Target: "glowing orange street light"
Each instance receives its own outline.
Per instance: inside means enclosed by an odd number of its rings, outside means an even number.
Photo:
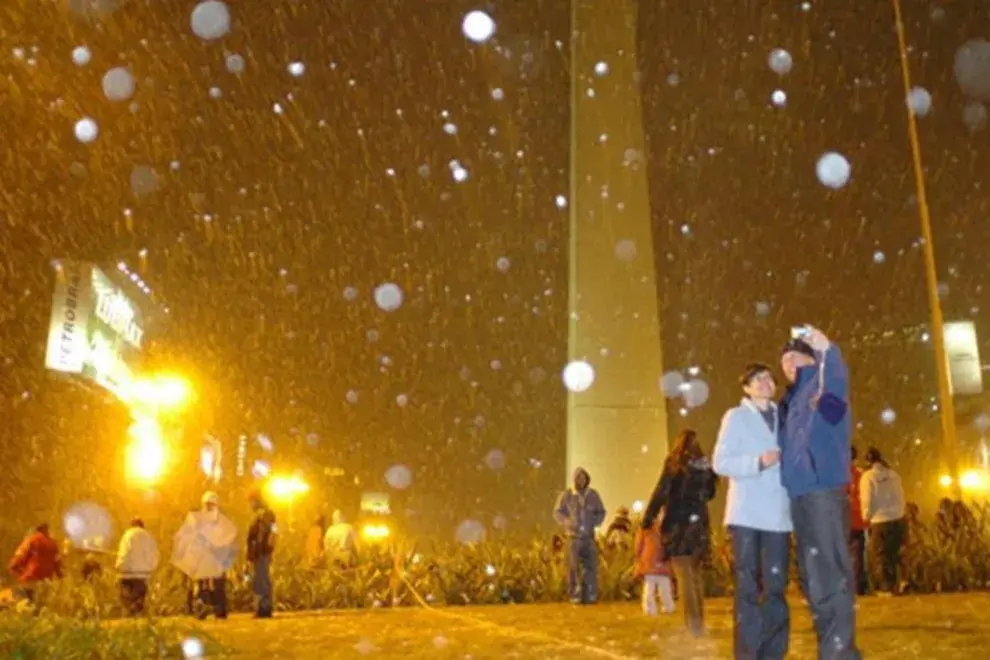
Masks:
[[[273,499],[290,501],[296,497],[309,491],[310,487],[307,483],[297,476],[277,476],[272,478],[268,481],[267,490],[269,494]]]
[[[127,477],[133,484],[143,486],[151,486],[158,482],[164,474],[167,461],[167,454],[160,426],[154,418],[137,418],[127,432],[131,439],[127,449]]]
[[[303,495],[310,491],[310,486],[298,476],[279,476],[273,477],[266,483],[266,491],[273,500],[286,502],[289,510],[289,526],[292,527],[293,523],[293,507],[296,497]]]
[[[154,411],[164,410],[169,411],[179,410],[188,403],[192,396],[192,389],[186,380],[172,375],[158,375],[136,379],[131,383],[129,394],[133,403],[140,407],[146,407]]]
[[[361,531],[361,536],[366,542],[373,543],[377,543],[385,541],[390,535],[391,531],[388,525],[382,523],[380,524],[371,523],[364,525]]]
[[[983,469],[973,469],[965,471],[961,474],[958,482],[958,486],[961,492],[969,494],[984,493],[990,492],[990,471]],[[954,485],[954,481],[951,476],[947,474],[943,474],[939,481],[941,486],[948,489]]]

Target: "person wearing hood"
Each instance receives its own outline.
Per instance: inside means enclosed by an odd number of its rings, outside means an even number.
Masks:
[[[145,530],[143,520],[136,518],[131,521],[131,527],[121,536],[116,561],[116,568],[120,576],[121,599],[125,608],[131,615],[143,613],[151,573],[157,568],[160,558],[157,542],[152,535]]]
[[[866,454],[868,468],[861,477],[860,486],[863,519],[869,524],[871,543],[875,559],[880,566],[881,582],[877,593],[889,595],[898,589],[902,549],[907,530],[905,496],[900,476],[893,470],[875,447],[871,447]]]
[[[735,659],[786,658],[789,643],[790,619],[786,597],[792,524],[789,497],[781,482],[778,437],[778,410],[772,400],[776,391],[776,384],[769,366],[759,363],[747,364],[740,381],[744,396],[740,405],[729,410],[723,417],[713,457],[714,472],[730,480],[725,512],[725,523],[731,537],[735,578],[734,601]]]
[[[701,636],[704,632],[702,565],[710,554],[710,528],[708,504],[715,496],[716,478],[710,462],[703,452],[694,430],[686,429],[678,434],[665,461],[660,478],[649,500],[642,522],[642,530],[651,530],[662,509],[663,516],[660,528],[664,556],[669,558],[673,567],[684,612],[685,625],[694,636]]]
[[[557,524],[561,526],[568,540],[568,556],[569,568],[568,575],[569,591],[572,603],[579,604],[594,604],[597,600],[597,564],[598,560],[595,531],[604,521],[606,510],[598,492],[590,487],[591,477],[587,471],[580,467],[575,470],[573,477],[573,487],[560,495],[554,508],[554,518]]]
[[[818,645],[818,658],[832,660],[858,660],[861,656],[855,641],[855,614],[853,568],[849,550],[850,510],[847,489],[850,479],[851,415],[849,409],[849,375],[840,351],[819,329],[809,326],[792,329],[792,335],[781,351],[781,368],[790,385],[778,405],[780,420],[781,478],[790,498],[798,563],[806,598],[812,611]]]
[[[202,495],[202,510],[190,512],[175,537],[171,562],[176,568],[191,579],[194,590],[190,592],[189,607],[201,619],[205,619],[211,607],[217,619],[225,619],[227,615],[226,590],[226,574],[233,565],[237,555],[237,529],[233,522],[220,511],[218,494],[210,491]]]

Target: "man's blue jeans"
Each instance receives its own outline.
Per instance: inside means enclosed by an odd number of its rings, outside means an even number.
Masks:
[[[823,660],[858,660],[861,656],[855,644],[855,622],[853,570],[848,543],[850,530],[848,497],[844,488],[813,492],[790,500],[799,566],[806,597],[812,610],[818,641],[818,659]]]
[[[598,597],[597,572],[598,555],[596,543],[594,537],[576,537],[569,539],[568,560],[568,580],[570,596],[572,601],[588,604],[596,602]]]
[[[790,619],[786,595],[790,554],[790,534],[786,532],[772,532],[737,526],[730,526],[735,576],[735,613],[734,636],[735,659],[740,660],[778,660],[786,657],[789,643]]]
[[[253,581],[252,585],[254,594],[257,598],[257,616],[271,617],[273,609],[272,584],[270,572],[271,559],[271,555],[268,555],[257,558],[254,564]]]

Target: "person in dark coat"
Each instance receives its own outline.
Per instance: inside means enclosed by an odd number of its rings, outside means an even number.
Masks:
[[[710,555],[710,525],[708,505],[715,495],[716,478],[709,460],[704,454],[697,440],[695,431],[688,429],[679,433],[665,462],[662,473],[645,510],[642,526],[644,530],[650,529],[662,508],[663,514],[661,529],[664,552],[673,566],[683,607],[686,626],[692,634],[701,635],[704,631],[703,595],[701,570],[703,561]]]
[[[818,644],[818,658],[830,660],[858,660],[862,657],[855,640],[855,590],[852,560],[849,553],[850,507],[847,489],[851,478],[851,424],[849,372],[839,349],[818,328],[803,326],[792,330],[792,337],[781,350],[781,368],[790,385],[778,405],[780,417],[781,479],[791,499],[791,509],[799,568],[806,598],[812,611]]]
[[[252,586],[257,602],[256,618],[273,618],[273,593],[271,574],[271,561],[275,548],[277,535],[276,516],[266,503],[260,492],[256,490],[249,494],[248,500],[256,516],[249,529],[247,544],[247,558],[252,567]]]

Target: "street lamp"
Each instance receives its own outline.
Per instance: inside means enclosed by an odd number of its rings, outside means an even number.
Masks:
[[[137,379],[131,385],[129,393],[132,401],[136,406],[148,408],[155,411],[178,411],[188,402],[192,395],[191,388],[186,380],[173,375],[157,375]]]
[[[130,442],[127,448],[127,478],[136,485],[151,486],[158,482],[164,473],[167,460],[167,454],[161,429],[157,421],[152,418],[138,418],[132,424],[128,431]]]
[[[920,143],[915,114],[906,101],[911,93],[911,82],[904,25],[900,0],[892,0],[895,16],[905,101],[908,114],[908,129],[923,239],[923,245],[927,290],[931,319],[933,348],[935,356],[940,399],[942,435],[946,465],[952,480],[951,487],[956,500],[961,499],[962,491],[959,478],[957,440],[954,403],[951,390],[945,349],[943,316],[939,297],[930,214],[927,199]]]
[[[946,488],[952,488],[975,495],[990,492],[990,471],[983,469],[972,469],[962,473],[958,479],[953,479],[950,475],[945,474],[940,477],[940,484]]]
[[[391,531],[388,525],[383,523],[369,523],[364,525],[361,531],[361,535],[364,540],[369,543],[377,543],[384,542],[390,536]]]
[[[298,476],[277,476],[270,479],[267,484],[266,489],[270,497],[275,501],[282,501],[287,503],[289,511],[289,526],[292,527],[293,523],[293,508],[294,502],[297,497],[305,494],[310,490],[310,486]]]

